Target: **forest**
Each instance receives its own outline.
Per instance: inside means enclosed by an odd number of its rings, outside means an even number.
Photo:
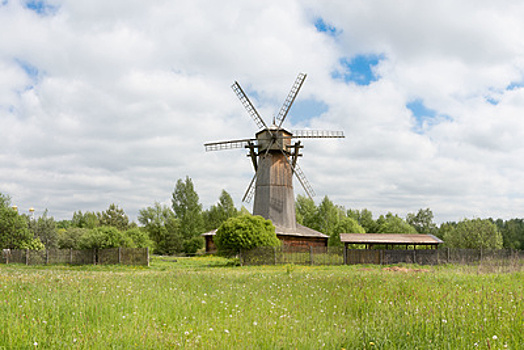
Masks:
[[[154,202],[151,206],[140,209],[136,222],[131,221],[122,207],[112,203],[106,210],[99,212],[75,211],[69,220],[56,220],[45,211],[38,219],[18,212],[13,207],[9,195],[0,193],[0,249],[24,249],[65,248],[82,249],[124,247],[150,247],[155,254],[169,255],[178,254],[195,254],[203,249],[204,241],[201,234],[217,228],[230,218],[250,214],[246,207],[236,208],[233,200],[227,191],[223,190],[216,204],[204,210],[191,177],[177,180],[171,197],[171,206]],[[369,209],[348,209],[334,203],[326,195],[318,205],[308,197],[298,195],[296,199],[296,212],[297,222],[328,235],[330,247],[341,244],[339,233],[422,233],[434,235],[444,240],[444,246],[452,248],[524,249],[524,219],[516,218],[507,220],[488,218],[464,219],[458,222],[447,222],[437,225],[430,208],[421,208],[415,213],[408,213],[405,218],[390,212],[375,218]]]

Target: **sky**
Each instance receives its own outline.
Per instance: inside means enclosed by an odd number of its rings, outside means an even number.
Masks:
[[[56,219],[70,219],[75,211],[102,211],[115,202],[135,221],[139,210],[157,202],[169,205],[176,180],[191,177],[205,209],[216,203],[223,188],[230,193],[238,208],[254,171],[244,149],[205,153],[204,142],[253,137],[258,130],[230,87],[237,80],[268,124],[277,113],[300,71],[308,75],[283,125],[288,129],[344,130],[345,139],[306,140],[299,164],[314,190],[317,204],[326,196],[348,209],[369,209],[376,216],[390,212],[403,216],[430,207],[437,223],[468,218],[524,218],[524,5],[523,1],[447,0],[437,1],[415,0],[249,1],[95,0],[0,0],[0,193],[7,194],[22,214],[34,207],[37,217],[45,211]],[[294,194],[305,194],[297,180]]]

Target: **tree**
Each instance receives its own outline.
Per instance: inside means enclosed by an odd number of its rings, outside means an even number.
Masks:
[[[279,246],[282,242],[276,237],[275,228],[269,219],[267,220],[260,216],[244,215],[231,218],[224,222],[217,230],[214,241],[219,252],[223,254],[236,254],[242,249],[250,250],[256,247],[267,246]]]
[[[503,240],[503,247],[507,249],[524,249],[524,219],[512,219],[505,221],[499,219],[495,221],[495,223],[499,230],[502,236]]]
[[[455,228],[445,233],[444,240],[446,246],[453,248],[478,249],[501,249],[503,245],[502,236],[493,222],[487,219],[480,219],[478,218],[473,220],[465,219],[457,224]]]
[[[317,230],[319,229],[318,221],[317,208],[314,202],[311,198],[302,195],[298,195],[295,202],[296,214],[296,218],[298,223],[307,227]]]
[[[357,221],[360,226],[362,226],[367,233],[374,233],[378,232],[379,226],[372,216],[372,212],[367,209],[355,210],[349,209],[346,216],[351,217]]]
[[[54,248],[58,248],[58,234],[55,221],[53,217],[47,217],[48,210],[46,209],[41,217],[36,220],[27,217],[28,225],[29,229],[32,233],[34,237],[39,239],[44,245],[46,249]]]
[[[105,211],[98,215],[99,217],[99,226],[111,226],[116,228],[121,231],[126,231],[129,227],[129,217],[125,214],[124,210],[120,208],[114,204],[110,204],[109,208]]]
[[[149,237],[154,243],[154,253],[171,255],[183,251],[183,238],[180,230],[180,226],[179,222],[171,208],[167,206],[163,206],[156,202],[153,206],[139,210],[138,220],[144,227],[144,228],[148,233]]]
[[[80,249],[80,242],[83,236],[89,233],[90,230],[86,228],[72,227],[66,229],[62,229],[58,230],[58,245],[60,249]]]
[[[218,204],[214,205],[208,210],[203,213],[206,231],[218,228],[221,224],[231,217],[234,217],[238,215],[238,212],[234,205],[233,200],[227,191],[222,190],[219,200]]]
[[[416,234],[417,232],[414,227],[413,227],[397,215],[393,215],[392,213],[387,213],[385,217],[383,215],[376,221],[380,223],[378,233],[397,233],[412,234]]]
[[[11,208],[10,197],[0,193],[0,248],[17,249],[27,249],[42,248],[41,242],[40,242],[34,238],[32,233],[28,228],[27,221],[16,211]]]
[[[407,214],[406,219],[407,223],[414,227],[418,233],[429,234],[435,234],[437,230],[437,227],[435,223],[433,223],[433,215],[432,211],[428,208],[424,209],[419,209],[416,214],[410,213]]]
[[[148,234],[146,230],[142,228],[138,228],[136,227],[130,229],[125,232],[125,235],[131,239],[133,241],[133,245],[137,248],[152,248],[154,245],[153,241],[150,239]]]
[[[326,196],[325,196],[319,205],[317,210],[318,230],[323,233],[327,235],[332,235],[335,231],[335,227],[340,220],[340,218],[345,216],[345,211],[343,211],[338,207]]]
[[[73,216],[71,221],[71,225],[74,227],[81,228],[85,228],[92,229],[99,226],[99,215],[93,212],[87,212],[84,214],[80,211],[73,213]]]
[[[176,216],[180,221],[180,226],[182,234],[185,239],[189,239],[202,233],[203,229],[202,206],[199,202],[199,198],[192,181],[188,176],[184,182],[180,178],[177,182],[172,197],[172,206]]]
[[[330,236],[328,240],[328,246],[341,246],[343,245],[340,238],[340,233],[365,233],[364,228],[358,224],[358,222],[354,218],[350,217],[345,217],[340,219],[338,223],[335,225],[333,233]]]
[[[104,249],[122,247],[134,247],[134,244],[132,240],[116,228],[111,226],[102,226],[91,230],[86,234],[82,236],[79,242],[79,247],[82,249],[91,249],[95,248],[100,249]]]

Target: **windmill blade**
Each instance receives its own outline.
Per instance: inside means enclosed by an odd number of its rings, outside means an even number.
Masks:
[[[304,174],[302,170],[296,162],[294,167],[291,161],[290,161],[282,149],[281,150],[281,151],[290,167],[297,178],[301,184],[306,193],[312,200],[315,195],[315,193],[312,187],[307,179]]]
[[[252,142],[256,141],[256,139],[241,139],[243,140],[239,140],[221,141],[208,143],[204,144],[206,152],[213,151],[232,149],[243,148],[248,145],[251,141]]]
[[[276,118],[278,122],[278,129],[279,131],[299,91],[304,81],[308,74],[303,73],[299,73],[287,97]]]
[[[257,177],[257,174],[256,171],[244,195],[242,199],[242,202],[249,203],[252,199],[254,195],[256,187],[254,184]]]
[[[264,121],[260,116],[255,108],[236,80],[231,87],[241,102],[248,113],[255,122],[259,129],[266,128],[267,130],[267,126]]]
[[[344,133],[343,131],[339,131],[319,130],[293,130],[292,132],[293,136],[290,138],[345,138]]]

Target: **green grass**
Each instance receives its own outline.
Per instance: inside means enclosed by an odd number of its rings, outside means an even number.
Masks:
[[[282,349],[485,349],[522,349],[524,342],[524,273],[480,274],[451,266],[437,267],[404,266],[392,272],[381,266],[296,266],[228,267],[228,260],[214,257],[198,258],[155,257],[150,267],[100,266],[71,267],[67,266],[30,267],[19,265],[0,265],[0,348],[127,349],[131,348]]]

